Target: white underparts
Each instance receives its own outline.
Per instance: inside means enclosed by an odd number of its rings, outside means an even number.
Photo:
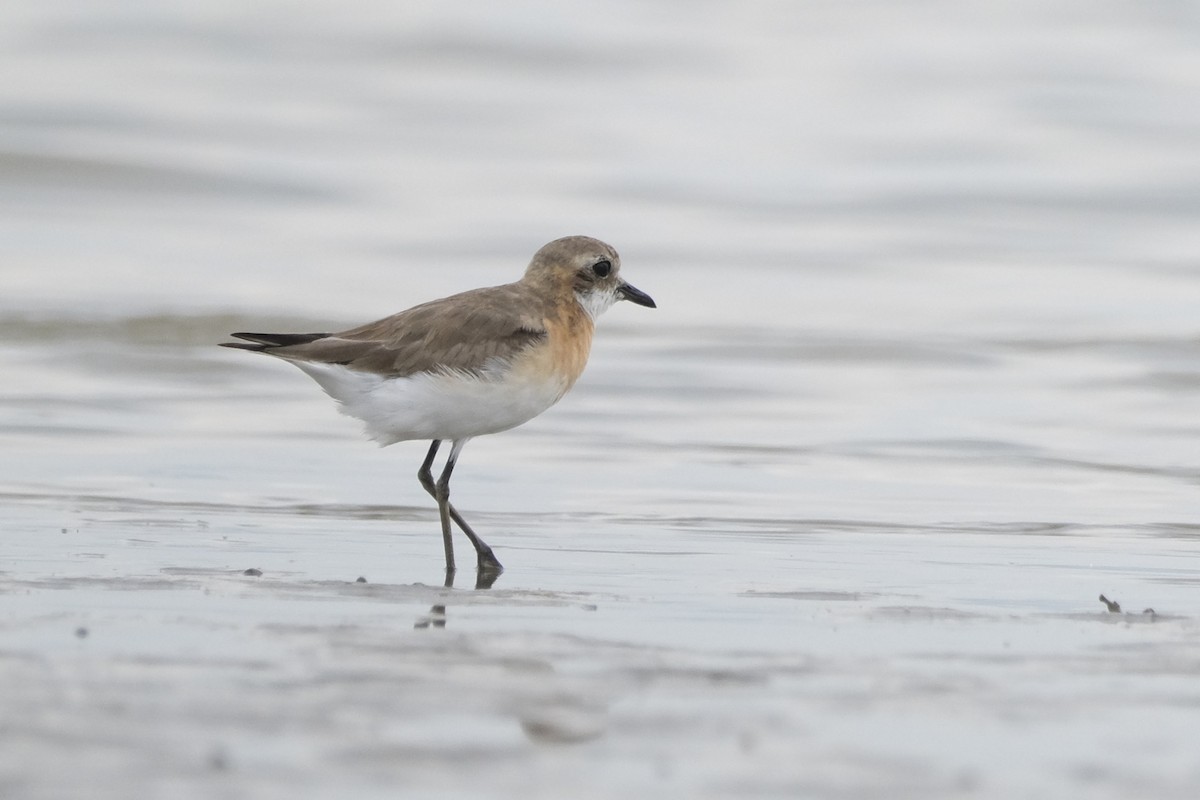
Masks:
[[[390,378],[333,364],[293,361],[295,365],[312,377],[338,403],[342,412],[363,421],[368,436],[384,446],[405,440],[462,439],[503,431],[517,426],[540,414],[560,399],[567,389],[564,381],[508,368],[508,364],[496,363],[478,373],[451,371],[426,372],[400,378]]]

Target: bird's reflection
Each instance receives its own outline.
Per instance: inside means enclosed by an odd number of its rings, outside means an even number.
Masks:
[[[446,628],[447,616],[446,604],[436,604],[430,607],[428,614],[418,619],[414,624],[415,629]],[[501,570],[489,569],[479,569],[476,574],[475,590],[487,590],[491,588],[501,574]],[[450,589],[454,588],[455,571],[447,571],[443,587]]]
[[[414,624],[414,629],[445,628],[446,624],[446,609],[445,605],[433,605],[428,614],[419,618]]]
[[[481,568],[477,572],[476,577],[475,590],[486,590],[490,589],[499,577],[502,571],[498,569]],[[446,587],[451,587],[453,580],[453,575],[448,575],[446,581]]]

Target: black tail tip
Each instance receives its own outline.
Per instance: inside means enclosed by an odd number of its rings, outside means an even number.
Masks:
[[[236,332],[229,335],[235,338],[244,340],[248,343],[236,342],[220,343],[222,346],[259,352],[274,348],[303,344],[327,337],[331,334],[324,333],[282,334],[268,333]]]

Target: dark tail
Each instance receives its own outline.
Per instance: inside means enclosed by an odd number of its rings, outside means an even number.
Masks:
[[[220,343],[221,346],[257,352],[265,352],[276,348],[309,343],[316,340],[328,337],[330,333],[280,334],[237,332],[230,335],[236,338],[246,340],[245,342],[228,342]]]

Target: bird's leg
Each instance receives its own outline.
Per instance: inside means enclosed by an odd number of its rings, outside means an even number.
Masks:
[[[480,539],[461,515],[449,501],[448,481],[455,462],[466,440],[456,440],[444,471],[438,482],[434,482],[431,470],[432,464],[440,445],[441,440],[434,440],[418,474],[418,479],[427,492],[438,502],[439,512],[444,522],[446,513],[454,521],[469,539],[477,551],[477,568],[480,572],[492,575],[491,583],[503,569],[490,547]],[[454,566],[452,544],[448,537],[448,526],[443,524],[443,532],[446,542],[448,572],[452,573]],[[439,488],[443,484],[445,488],[444,507]]]
[[[478,536],[449,502],[449,481],[459,454],[468,439],[457,439],[452,441],[452,448],[442,473],[434,487],[434,496],[443,514],[444,529],[448,524],[445,520],[448,514],[469,539],[477,552],[477,571],[499,574],[503,569],[490,547]],[[428,456],[427,461],[432,459]]]
[[[446,567],[447,580],[452,581],[456,570],[454,557],[452,535],[448,513],[448,501],[442,495],[448,493],[439,493],[433,481],[431,467],[440,445],[441,440],[433,440],[427,455],[418,472],[418,478],[421,484],[438,503],[439,513],[443,535]],[[449,475],[443,475],[444,480]]]

